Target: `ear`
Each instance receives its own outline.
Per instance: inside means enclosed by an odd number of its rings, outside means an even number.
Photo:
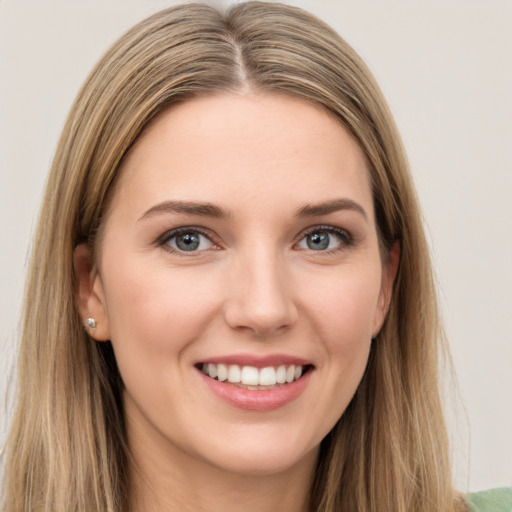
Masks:
[[[394,280],[395,280],[398,269],[400,257],[400,247],[398,242],[395,242],[392,247],[386,262],[383,266],[381,285],[373,329],[372,338],[374,338],[380,332],[390,306],[392,296]]]
[[[82,323],[86,328],[90,336],[98,341],[106,341],[110,339],[110,333],[105,296],[101,279],[95,264],[91,248],[86,244],[79,244],[74,251],[73,258],[75,277],[75,299],[79,313],[82,319]],[[96,322],[96,327],[94,328],[87,326],[87,318],[93,318]]]

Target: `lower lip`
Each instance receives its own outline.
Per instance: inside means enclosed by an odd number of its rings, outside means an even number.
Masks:
[[[291,383],[284,384],[277,388],[266,390],[247,390],[226,382],[221,382],[211,378],[201,373],[200,374],[208,388],[219,398],[230,405],[237,408],[250,411],[271,411],[283,407],[298,398],[302,393],[308,384],[312,371],[311,369],[299,379]]]

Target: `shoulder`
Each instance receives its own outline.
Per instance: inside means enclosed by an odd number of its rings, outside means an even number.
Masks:
[[[472,493],[468,495],[468,499],[472,512],[512,512],[512,487],[510,488],[498,488],[476,493]]]

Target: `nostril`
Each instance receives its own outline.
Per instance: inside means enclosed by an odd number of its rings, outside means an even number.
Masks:
[[[279,272],[275,261],[269,262],[269,255],[262,255],[250,265],[245,267],[246,272],[232,276],[229,299],[225,302],[225,316],[226,322],[231,328],[239,330],[248,329],[262,337],[282,331],[295,323],[298,318],[298,313],[290,288],[290,280],[285,280],[283,272]]]

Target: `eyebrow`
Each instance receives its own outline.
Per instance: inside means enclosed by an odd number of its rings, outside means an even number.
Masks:
[[[303,206],[298,209],[298,217],[310,217],[326,215],[332,213],[343,210],[351,210],[359,213],[365,220],[369,220],[366,212],[362,206],[353,200],[346,198],[337,198],[335,199],[315,204],[308,204]]]
[[[154,206],[145,211],[138,220],[142,220],[160,213],[174,213],[207,217],[223,219],[229,217],[229,212],[226,211],[210,203],[183,201],[176,201],[165,201]]]
[[[142,220],[157,214],[164,213],[173,213],[223,219],[228,218],[230,213],[215,205],[205,202],[198,202],[169,200],[158,204],[145,211],[138,220]],[[367,215],[363,207],[353,200],[346,198],[338,198],[331,200],[315,204],[307,204],[297,209],[297,217],[312,217],[326,215],[343,210],[351,210],[357,212],[366,220],[368,219]]]

